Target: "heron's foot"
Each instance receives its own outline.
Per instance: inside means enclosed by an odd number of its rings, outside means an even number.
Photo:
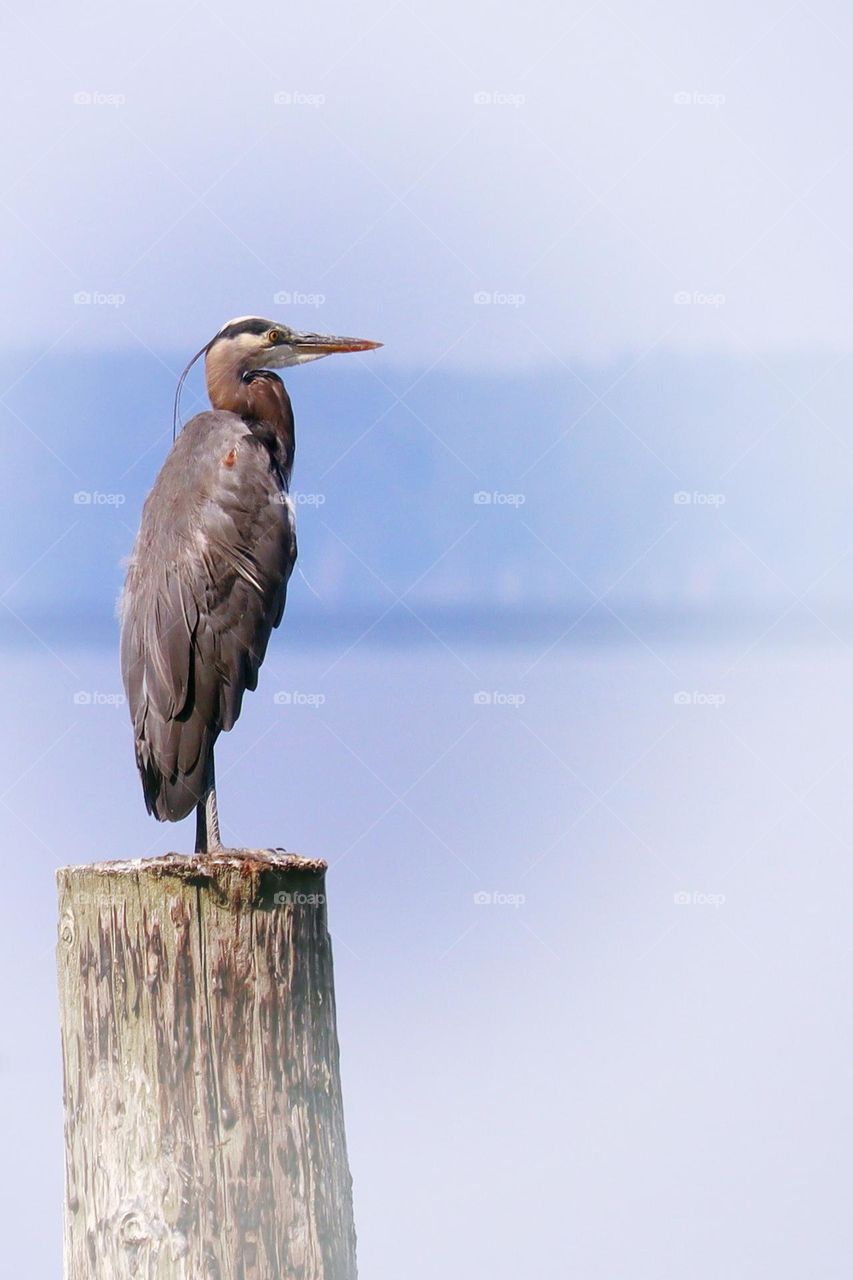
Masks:
[[[196,856],[204,857],[217,855],[229,852],[222,844],[219,839],[205,838],[202,833],[201,839],[197,837],[194,852]]]

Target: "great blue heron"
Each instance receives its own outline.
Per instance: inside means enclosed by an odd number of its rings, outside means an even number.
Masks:
[[[185,368],[181,383],[194,362],[204,354],[210,410],[196,415],[181,431],[146,500],[121,602],[121,667],[135,734],[136,757],[148,811],[161,820],[176,821],[197,810],[196,852],[209,853],[221,848],[215,789],[213,750],[220,731],[231,729],[239,715],[244,691],[254,689],[272,629],[282,620],[288,581],[296,559],[295,521],[288,493],[295,446],[293,413],[288,393],[274,369],[298,365],[338,352],[366,351],[382,345],[365,340],[301,333],[263,318],[243,317],[227,322]]]

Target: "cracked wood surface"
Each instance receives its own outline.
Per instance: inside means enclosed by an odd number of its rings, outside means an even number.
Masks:
[[[326,924],[324,863],[274,851],[229,851],[208,857],[166,857],[60,869],[57,875],[60,904],[58,956],[64,1086],[66,1163],[65,1272],[71,1280],[356,1280],[355,1240],[339,1076],[331,948]]]

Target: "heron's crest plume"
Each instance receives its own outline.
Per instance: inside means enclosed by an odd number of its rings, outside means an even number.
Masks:
[[[191,359],[185,367],[180,376],[175,395],[173,410],[173,445],[176,440],[180,410],[180,403],[182,390],[187,377],[191,369],[200,357],[205,355],[211,344],[209,341]]]

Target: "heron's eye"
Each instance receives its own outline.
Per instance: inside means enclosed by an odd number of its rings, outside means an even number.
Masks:
[[[282,336],[280,331],[276,329],[272,329],[267,335],[269,343],[278,343]]]

